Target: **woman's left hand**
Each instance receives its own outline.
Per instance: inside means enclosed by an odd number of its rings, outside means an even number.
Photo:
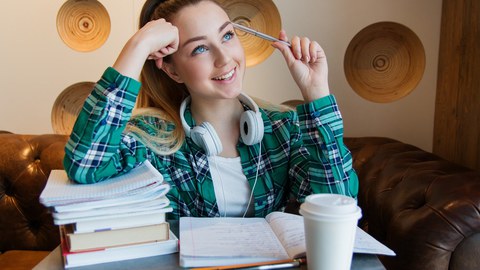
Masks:
[[[328,82],[328,68],[326,55],[320,45],[316,41],[311,41],[305,37],[301,38],[296,36],[292,38],[290,47],[280,42],[275,42],[271,45],[276,49],[280,50],[284,57],[291,74],[300,89],[305,102],[310,102],[316,99],[326,96],[330,94]],[[280,39],[286,41],[288,40],[287,35],[283,29],[280,33]]]

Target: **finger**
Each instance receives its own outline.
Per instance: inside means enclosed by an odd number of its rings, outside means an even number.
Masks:
[[[176,48],[169,46],[163,48],[159,51],[164,55],[162,56],[166,56],[172,54],[176,51]]]
[[[285,41],[285,43],[281,42],[274,42],[273,41],[272,46],[279,49],[281,45],[282,46],[287,46],[288,48],[287,42],[288,44],[288,38],[285,31],[282,29],[280,32],[279,36],[279,40],[284,41]]]
[[[275,42],[271,44],[273,45],[272,46],[280,51],[283,55],[287,63],[289,64],[295,61],[295,57],[292,52],[291,48],[285,44],[281,42]],[[285,31],[283,30],[281,30],[279,35],[279,39],[283,41],[288,41],[288,38]]]
[[[310,54],[311,60],[310,62],[314,63],[320,56],[319,54],[321,53],[322,49],[319,44],[315,41],[310,43]]]
[[[153,52],[155,53],[151,53],[148,57],[148,59],[152,59],[155,60],[163,57],[163,54],[159,52]]]
[[[325,62],[327,61],[327,57],[325,52],[323,48],[319,45],[318,44],[317,51],[317,56],[316,60],[317,62],[321,61],[325,61]]]
[[[165,48],[161,48],[159,52],[160,55],[161,53],[162,57],[168,56],[166,55],[172,54],[169,52],[169,48],[167,47],[163,47]]]
[[[309,38],[305,37],[304,37],[300,39],[301,53],[301,60],[307,63],[310,61],[310,45],[311,43]]]
[[[163,58],[159,58],[155,60],[156,65],[158,68],[162,68],[163,64]]]
[[[292,51],[296,59],[301,59],[302,55],[301,48],[301,42],[299,37],[298,36],[294,36],[291,41],[292,49]]]
[[[282,29],[280,32],[279,37],[280,40],[288,42],[288,38],[286,33],[285,30]]]

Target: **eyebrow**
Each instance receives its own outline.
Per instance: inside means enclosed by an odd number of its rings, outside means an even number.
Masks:
[[[203,40],[207,38],[206,36],[199,36],[188,39],[182,46],[183,47],[184,47],[188,44],[192,42],[198,41],[199,40]],[[231,22],[229,21],[227,21],[219,27],[218,31],[219,33],[223,31]]]

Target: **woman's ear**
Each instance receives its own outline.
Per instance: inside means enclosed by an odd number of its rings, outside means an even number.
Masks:
[[[178,83],[183,83],[183,81],[180,77],[176,72],[174,67],[173,64],[165,62],[165,61],[159,63],[157,59],[156,63],[158,68],[162,69],[169,77]]]

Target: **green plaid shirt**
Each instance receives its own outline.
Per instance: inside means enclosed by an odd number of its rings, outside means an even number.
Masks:
[[[219,216],[209,165],[206,154],[187,137],[180,150],[171,155],[159,155],[155,153],[124,128],[129,124],[134,124],[152,135],[156,134],[155,127],[164,128],[170,126],[155,117],[139,117],[130,119],[140,87],[140,82],[121,75],[110,66],[105,72],[84,104],[65,149],[64,167],[69,177],[80,183],[94,183],[126,172],[148,159],[159,171],[172,188],[167,195],[174,210],[168,217],[175,220],[182,216]],[[341,116],[334,97],[330,95],[307,104],[299,105],[296,111],[281,112],[261,109],[265,130],[260,153],[260,144],[247,146],[240,140],[237,147],[240,154],[242,169],[252,188],[259,167],[258,180],[254,190],[254,200],[255,216],[263,217],[273,211],[281,210],[289,199],[294,198],[302,202],[306,196],[312,193],[336,193],[356,197],[358,190],[358,178],[352,167],[352,155],[343,143],[343,125]],[[194,125],[188,109],[185,118],[189,124]]]

